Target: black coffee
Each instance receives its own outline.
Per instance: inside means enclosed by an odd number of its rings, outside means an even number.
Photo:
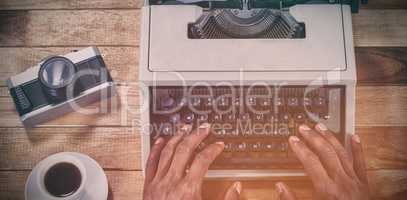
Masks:
[[[65,197],[69,196],[73,194],[77,191],[81,184],[82,178],[80,171],[76,166],[70,163],[63,162],[55,165],[50,168],[45,174],[44,183],[47,190],[50,194],[56,197]]]

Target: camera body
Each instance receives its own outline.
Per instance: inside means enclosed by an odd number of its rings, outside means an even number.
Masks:
[[[75,110],[75,109],[112,96],[116,94],[115,86],[99,51],[96,47],[89,47],[82,50],[72,52],[62,56],[52,56],[45,59],[38,64],[15,76],[8,79],[7,82],[10,94],[14,101],[16,109],[24,126],[31,127],[50,120]]]

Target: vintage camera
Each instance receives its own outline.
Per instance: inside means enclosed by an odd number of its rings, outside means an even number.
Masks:
[[[75,110],[75,106],[85,106],[89,104],[115,95],[115,86],[98,49],[95,47],[89,47],[82,50],[72,52],[62,56],[52,56],[45,59],[35,66],[28,69],[22,73],[12,77],[7,80],[9,91],[14,101],[17,110],[23,123],[27,127],[31,127],[37,124],[50,120],[67,113]]]

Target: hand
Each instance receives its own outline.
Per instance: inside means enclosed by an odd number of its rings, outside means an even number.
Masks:
[[[305,125],[301,125],[299,129],[300,133],[303,138],[304,142],[297,137],[293,136],[289,138],[289,142],[290,146],[304,167],[305,171],[310,178],[313,184],[315,190],[316,198],[320,200],[369,200],[369,191],[362,148],[359,137],[356,135],[352,136],[351,146],[353,158],[345,149],[329,130],[322,124],[318,124],[314,130]],[[276,184],[277,189],[281,200],[296,200],[295,196],[288,186],[281,182]]]
[[[195,156],[193,156],[198,145],[208,136],[210,129],[210,124],[202,124],[198,129],[191,132],[191,125],[185,125],[181,127],[177,133],[166,143],[163,138],[158,138],[152,148],[147,162],[146,173],[143,196],[145,200],[202,200],[201,190],[203,179],[210,165],[223,150],[224,146],[224,142],[217,142],[208,146]],[[241,190],[241,185],[238,181],[230,187],[226,193],[225,200],[237,200]],[[192,158],[192,162],[189,169],[186,168]]]

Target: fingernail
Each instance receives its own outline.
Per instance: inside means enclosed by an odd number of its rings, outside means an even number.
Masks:
[[[211,126],[210,125],[209,123],[204,123],[200,125],[199,128],[202,129],[207,129]]]
[[[357,143],[361,143],[360,138],[358,135],[353,135],[353,137],[352,137],[355,142]]]
[[[225,146],[224,142],[220,141],[214,143],[218,145],[219,145],[223,147]]]
[[[296,136],[291,136],[289,139],[290,141],[294,143],[297,143],[301,140]]]
[[[159,144],[163,142],[163,138],[159,138],[154,142],[154,146],[155,145]]]
[[[311,130],[307,125],[303,124],[304,125],[300,125],[299,130],[302,131],[310,131]]]
[[[281,183],[276,183],[276,186],[275,184],[278,193],[281,194],[283,193],[284,189],[283,188],[283,184]]]
[[[234,188],[239,195],[241,194],[242,188],[242,184],[239,182],[235,182],[234,184]]]
[[[319,122],[316,126],[317,129],[321,131],[327,131],[328,129],[324,124],[320,123]]]

